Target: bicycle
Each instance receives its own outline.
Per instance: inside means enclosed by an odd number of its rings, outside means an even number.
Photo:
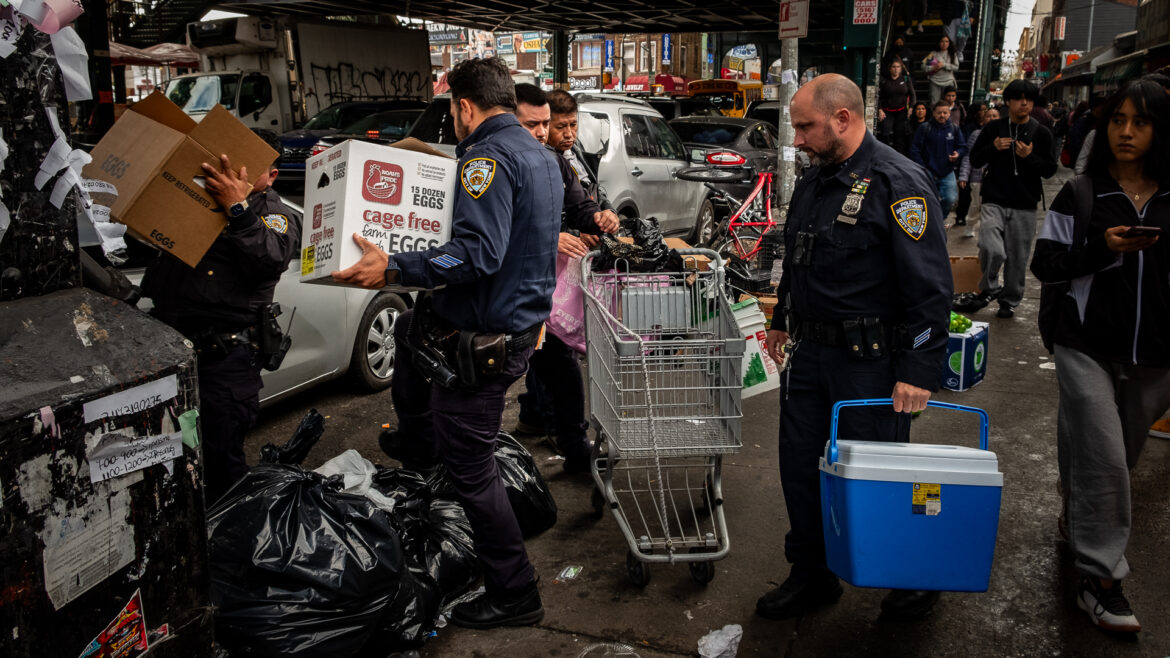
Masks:
[[[778,254],[768,254],[769,258],[759,257],[766,244],[764,236],[779,225],[773,217],[773,207],[777,201],[773,185],[775,173],[768,171],[755,172],[756,183],[746,199],[740,200],[725,190],[715,186],[713,182],[726,183],[748,182],[753,174],[750,168],[743,166],[723,166],[712,164],[689,167],[678,171],[675,176],[683,180],[702,183],[712,192],[714,200],[728,205],[732,210],[727,218],[720,222],[713,233],[708,246],[726,260],[728,271],[743,282],[742,288],[753,288],[752,282],[760,278],[761,270],[767,269],[770,276],[772,262]]]

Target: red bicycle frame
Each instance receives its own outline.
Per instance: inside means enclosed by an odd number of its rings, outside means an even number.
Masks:
[[[773,220],[770,201],[772,194],[773,172],[760,172],[758,176],[757,183],[749,196],[743,202],[739,208],[729,219],[728,228],[735,246],[736,253],[741,260],[749,260],[759,252],[763,244],[763,236],[777,224]],[[737,233],[737,228],[761,228],[754,247],[749,252],[744,248]],[[741,216],[750,208],[757,203],[763,203],[765,221],[740,221]],[[759,197],[763,190],[763,198]]]

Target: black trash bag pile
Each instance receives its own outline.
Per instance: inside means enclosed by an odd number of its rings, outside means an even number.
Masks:
[[[438,495],[435,488],[447,486],[439,468],[428,475],[405,469],[381,469],[374,477],[372,487],[395,502],[393,514],[410,568],[425,575],[436,584],[441,597],[440,608],[445,606],[471,589],[481,576],[482,569],[473,545],[470,525],[462,506],[453,496]]]
[[[392,651],[418,647],[436,624],[441,594],[422,569],[411,569],[394,517],[364,496],[341,493],[341,477],[327,479],[297,466],[260,463],[212,509],[208,523],[211,576],[211,600],[215,607],[217,640],[233,655],[318,657],[349,656],[384,656]]]
[[[298,425],[289,441],[281,446],[267,444],[261,448],[261,461],[265,463],[295,465],[301,464],[324,433],[325,418],[314,408],[310,410]]]
[[[623,271],[638,272],[680,271],[684,270],[682,257],[676,251],[667,246],[656,218],[623,218],[620,225],[633,238],[633,244],[622,242],[612,235],[605,234],[601,236],[600,248],[601,254],[593,259],[593,271],[603,271],[618,267]]]

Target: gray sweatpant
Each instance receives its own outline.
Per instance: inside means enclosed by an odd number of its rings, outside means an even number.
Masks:
[[[1129,566],[1124,555],[1131,527],[1130,470],[1135,467],[1145,442],[1149,427],[1170,405],[1170,368],[1147,368],[1098,360],[1079,351],[1057,344],[1054,349],[1059,387],[1058,425],[1058,460],[1063,492],[1067,500],[1067,525],[1076,568],[1083,573],[1103,579],[1123,579],[1128,575]]]
[[[980,290],[997,294],[1000,304],[1006,304],[1013,308],[1019,305],[1023,297],[1027,267],[1037,223],[1035,210],[1023,210],[1008,208],[997,204],[983,203],[981,207],[981,220],[979,234],[979,255],[983,271],[980,286]],[[1003,271],[1003,281],[1001,286],[999,279],[1001,267]]]

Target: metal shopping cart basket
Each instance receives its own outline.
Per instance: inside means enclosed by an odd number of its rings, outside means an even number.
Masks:
[[[724,266],[715,251],[700,249],[679,250],[686,264],[681,272],[633,273],[620,260],[613,272],[592,272],[594,252],[582,260],[582,286],[584,290],[590,409],[596,435],[591,470],[595,485],[592,502],[597,519],[608,505],[629,545],[626,568],[631,582],[641,587],[649,583],[649,563],[689,562],[692,578],[703,584],[714,578],[714,561],[727,556],[730,546],[722,504],[721,457],[741,449],[741,419],[742,357],[745,345],[723,291]],[[700,255],[709,259],[708,269],[699,271]]]

